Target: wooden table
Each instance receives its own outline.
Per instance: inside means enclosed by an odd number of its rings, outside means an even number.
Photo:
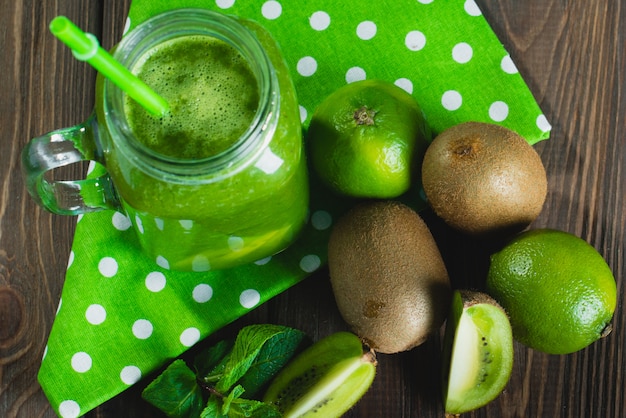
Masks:
[[[60,127],[73,125],[88,117],[94,102],[94,73],[49,34],[46,28],[51,18],[62,13],[99,37],[107,48],[120,38],[130,1],[40,1],[3,1],[0,17],[1,102],[0,125],[3,133],[0,142],[0,417],[54,417],[54,413],[37,382],[36,375],[59,300],[76,219],[52,215],[40,209],[26,193],[20,172],[19,153],[30,138]],[[570,1],[540,0],[475,0],[510,53],[553,126],[552,137],[536,146],[548,172],[549,192],[545,208],[532,227],[548,227],[569,231],[587,240],[603,254],[618,280],[618,294],[623,294],[625,269],[626,185],[626,82],[626,9],[620,0]],[[466,416],[483,417],[624,417],[626,412],[626,310],[620,297],[611,336],[575,354],[564,356],[544,355],[516,343],[514,372],[506,391],[490,405]],[[403,354],[379,356],[378,375],[371,389],[347,417],[441,417],[438,338],[434,337],[422,346]],[[247,323],[279,323],[299,328],[315,339],[346,327],[336,310],[325,269],[218,333],[230,333]],[[484,271],[484,251],[471,240],[451,231],[431,216],[429,221],[437,234],[455,287],[471,286]],[[142,383],[87,414],[91,417],[147,417],[160,415],[140,399]],[[77,166],[68,171],[75,176],[85,168]]]

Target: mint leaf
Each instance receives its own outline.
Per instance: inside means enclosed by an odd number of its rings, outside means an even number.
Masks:
[[[217,395],[212,395],[209,399],[206,406],[202,411],[199,418],[228,418],[227,415],[222,414],[222,399],[216,396]]]
[[[243,328],[237,336],[234,346],[226,364],[222,378],[218,382],[215,388],[219,392],[223,394],[227,392],[240,379],[248,372],[266,342],[274,337],[291,329],[283,326],[265,324],[267,325],[251,325]]]
[[[254,398],[260,391],[286,364],[294,355],[302,343],[305,336],[304,332],[294,329],[285,327],[282,331],[276,334],[265,342],[259,353],[244,376],[238,381],[246,390],[244,398]]]
[[[225,415],[231,416],[229,413],[230,408],[232,401],[240,397],[245,391],[245,389],[240,385],[238,385],[234,387],[226,398],[224,398],[222,408],[222,413]]]
[[[241,398],[245,392],[246,398],[251,398],[263,388],[289,360],[297,350],[304,336],[303,332],[287,327],[267,324],[247,326],[240,331],[235,341],[229,340],[221,341],[195,357],[193,366],[195,373],[181,360],[176,360],[143,391],[142,397],[172,418],[272,418],[282,416],[275,407],[256,400]]]
[[[177,418],[194,418],[198,416],[203,409],[204,402],[202,395],[201,388],[197,385],[195,373],[188,367],[183,360],[176,360],[160,375],[146,387],[142,393],[142,397],[147,401],[165,413],[168,417]]]
[[[228,413],[223,413],[223,399],[213,395],[209,400],[206,407],[201,413],[200,418],[282,418],[282,415],[275,406],[261,402],[261,401],[237,398],[229,401]]]
[[[254,400],[238,398],[232,401],[230,409],[229,418],[241,417],[250,418],[282,418],[282,415],[275,406]]]
[[[234,340],[224,340],[217,343],[213,346],[197,355],[194,359],[194,367],[198,378],[208,383],[218,380],[222,374],[226,363],[234,344]]]

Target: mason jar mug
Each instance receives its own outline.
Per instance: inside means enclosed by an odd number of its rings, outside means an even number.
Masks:
[[[146,255],[164,268],[187,271],[204,271],[227,268],[266,257],[282,250],[294,241],[305,221],[308,205],[308,183],[297,100],[290,76],[277,44],[261,26],[254,22],[200,9],[180,9],[163,13],[144,22],[124,36],[113,52],[114,59],[136,74],[169,102],[171,113],[157,117],[149,114],[110,81],[99,75],[97,79],[95,111],[87,121],[74,127],[59,130],[31,140],[23,151],[23,167],[28,191],[39,204],[55,214],[73,215],[102,210],[117,210],[127,215]],[[103,174],[72,181],[51,181],[49,172],[61,166],[85,160],[97,161],[107,170]]]

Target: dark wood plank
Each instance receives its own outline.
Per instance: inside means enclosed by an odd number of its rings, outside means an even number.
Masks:
[[[25,191],[19,171],[19,154],[27,139],[59,127],[73,125],[87,118],[93,104],[94,72],[78,61],[47,32],[46,25],[55,15],[64,14],[101,39],[104,46],[111,47],[121,36],[130,0],[24,2],[4,2],[0,20],[1,68],[0,124],[4,133],[0,146],[0,417],[55,417],[35,379],[58,302],[74,227],[74,219],[51,215],[37,207]],[[515,62],[553,125],[552,139],[536,145],[548,172],[550,192],[544,210],[533,226],[557,228],[584,237],[604,255],[618,280],[618,295],[624,292],[626,209],[624,198],[626,190],[626,97],[624,90],[626,39],[624,25],[626,10],[619,1],[599,0],[594,2],[489,0],[476,0]],[[568,356],[548,356],[516,344],[514,373],[506,390],[495,402],[467,417],[621,417],[626,409],[626,344],[625,307],[620,298],[612,335],[582,351]],[[409,353],[379,356],[379,371],[373,387],[347,417],[442,417],[439,390],[439,341],[437,336]],[[200,344],[199,349],[249,323],[270,322],[298,327],[315,339],[346,327],[335,308],[326,270],[321,271]],[[427,216],[457,286],[480,286],[489,250],[448,229],[432,216]],[[152,417],[158,414],[140,399],[141,383],[86,415],[90,417]],[[74,175],[84,169],[72,166]]]
[[[91,31],[96,31],[101,23],[99,2],[75,2],[66,3],[27,1],[3,2],[0,15],[1,59],[2,72],[0,84],[2,88],[0,123],[3,131],[0,155],[0,333],[0,415],[6,417],[55,416],[35,379],[51,325],[58,305],[75,220],[71,218],[55,217],[40,209],[26,193],[20,172],[20,152],[27,139],[59,127],[76,124],[88,115],[94,99],[91,70],[71,59],[71,55],[53,40],[46,29],[49,21],[57,14],[65,13]]]

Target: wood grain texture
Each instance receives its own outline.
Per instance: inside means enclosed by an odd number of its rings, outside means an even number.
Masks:
[[[504,393],[490,405],[466,416],[471,417],[580,417],[619,418],[626,412],[626,311],[623,304],[625,263],[626,196],[626,96],[625,91],[626,7],[622,1],[604,0],[577,2],[566,0],[475,0],[509,52],[553,126],[552,138],[537,145],[548,174],[549,193],[545,208],[532,227],[548,227],[569,231],[589,241],[606,259],[617,279],[619,297],[612,335],[582,351],[568,356],[550,356],[515,345],[516,358],[512,378]],[[19,171],[20,150],[31,137],[85,120],[93,107],[94,72],[76,59],[46,31],[50,19],[62,13],[99,37],[106,48],[112,46],[121,36],[130,0],[65,0],[4,2],[0,16],[0,87],[0,291],[0,417],[55,417],[35,378],[58,303],[74,228],[75,219],[50,215],[38,207],[27,194]],[[439,339],[437,335],[422,346],[400,355],[380,355],[378,373],[372,389],[346,417],[443,417],[439,391]],[[327,271],[323,270],[201,343],[197,350],[249,323],[271,322],[297,327],[315,339],[346,328],[335,307]],[[455,287],[480,287],[490,249],[454,232],[428,213],[426,219],[437,237]],[[155,417],[160,415],[140,399],[141,390],[150,376],[144,381],[86,415],[90,417]],[[70,174],[79,174],[83,167],[70,167]]]

